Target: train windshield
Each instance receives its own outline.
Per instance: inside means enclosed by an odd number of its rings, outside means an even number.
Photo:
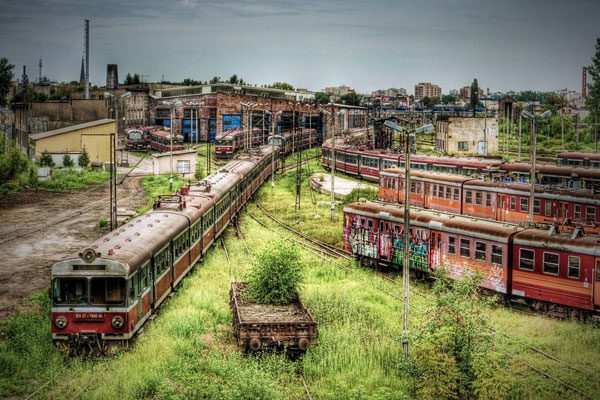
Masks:
[[[87,280],[84,278],[58,278],[53,281],[52,295],[54,305],[80,305],[87,304],[88,300],[87,289]]]
[[[125,285],[126,287],[125,279],[121,278],[91,278],[91,305],[121,305],[125,303]]]
[[[128,139],[134,141],[141,141],[143,133],[140,131],[138,130],[128,131]]]

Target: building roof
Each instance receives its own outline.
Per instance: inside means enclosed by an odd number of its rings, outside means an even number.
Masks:
[[[177,150],[172,152],[167,152],[155,154],[153,154],[153,157],[164,157],[172,155],[170,154],[176,155],[192,153],[194,153],[197,151],[194,149],[185,149],[183,150]]]
[[[93,127],[99,125],[110,123],[114,123],[116,121],[113,119],[103,119],[76,125],[74,125],[54,130],[41,133],[30,135],[31,140],[36,140],[61,134],[87,128]]]

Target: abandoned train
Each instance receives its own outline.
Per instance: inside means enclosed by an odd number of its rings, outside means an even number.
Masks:
[[[561,232],[554,227],[543,229],[539,227],[529,228],[513,224],[411,207],[410,218],[411,248],[410,265],[413,272],[426,277],[433,270],[444,267],[448,268],[451,278],[458,278],[465,274],[479,271],[483,276],[481,286],[502,296],[507,300],[526,304],[535,309],[555,315],[582,318],[600,318],[600,247],[596,236],[586,236],[580,228],[572,232]],[[344,206],[344,247],[364,263],[374,266],[381,265],[398,268],[403,263],[403,242],[404,212],[402,207],[382,203],[362,201]]]

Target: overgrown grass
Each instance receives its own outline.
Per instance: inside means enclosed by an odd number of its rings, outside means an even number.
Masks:
[[[38,182],[38,189],[57,192],[60,191],[80,189],[86,188],[90,185],[102,183],[108,181],[110,178],[110,172],[106,171],[100,171],[84,169],[81,172],[74,169],[64,169],[62,170],[54,170],[51,179],[44,181]]]
[[[136,340],[131,349],[105,359],[66,358],[51,345],[48,300],[44,292],[35,298],[41,309],[14,316],[3,322],[0,328],[5,338],[0,343],[0,397],[23,396],[33,392],[51,377],[57,378],[38,393],[37,398],[136,399],[140,398],[173,399],[195,398],[220,399],[306,399],[304,389],[295,371],[302,370],[314,399],[392,399],[415,398],[417,382],[421,379],[403,358],[401,338],[402,328],[402,290],[400,284],[384,281],[372,271],[339,261],[345,269],[304,250],[300,253],[308,268],[300,295],[319,325],[319,339],[299,361],[292,361],[281,355],[267,354],[261,357],[242,356],[232,335],[228,292],[232,281],[244,280],[253,257],[247,254],[245,245],[230,229],[225,238],[229,261],[220,247],[213,247],[202,262],[191,273]],[[597,397],[600,393],[600,329],[575,322],[520,315],[503,307],[487,310],[493,326],[516,337],[518,343],[496,334],[494,344],[499,352],[514,355],[515,359],[510,358],[510,373],[518,378],[518,388],[510,395],[524,399],[551,398],[576,399],[580,396],[541,376],[516,361],[521,359]],[[341,213],[338,207],[334,222],[329,221],[329,208],[316,206],[322,217],[314,220],[314,208],[304,182],[300,224],[295,225],[296,214],[293,209],[295,190],[290,190],[288,176],[279,178],[273,191],[268,184],[260,190],[259,197],[266,208],[278,217],[304,231],[339,245],[341,240]],[[422,328],[432,301],[415,293],[431,296],[426,284],[411,280],[410,328],[414,335]],[[284,235],[265,229],[242,212],[241,229],[253,254],[270,242]],[[521,342],[532,344],[578,367],[591,371],[592,376],[586,376],[529,350]],[[147,184],[158,194],[168,183],[155,178]],[[269,225],[275,226],[251,203],[247,209]],[[417,353],[418,342],[410,342],[410,354],[414,358]],[[329,196],[317,195],[315,199],[327,201]]]
[[[179,176],[175,175],[173,177],[173,190],[169,191],[169,175],[148,175],[141,179],[141,184],[145,192],[145,197],[147,201],[146,205],[136,209],[137,214],[142,214],[150,210],[155,199],[160,195],[165,195],[174,193],[187,183],[187,181]]]

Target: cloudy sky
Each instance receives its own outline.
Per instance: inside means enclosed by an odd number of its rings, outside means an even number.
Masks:
[[[121,81],[128,72],[147,75],[151,81],[167,80],[176,81],[188,77],[205,81],[216,75],[226,78],[235,73],[248,82],[259,84],[286,81],[298,87],[320,90],[326,86],[349,85],[361,92],[390,87],[406,87],[412,94],[415,82],[428,81],[440,84],[444,93],[470,83],[475,76],[482,87],[503,91],[513,89],[556,90],[564,87],[581,90],[581,67],[589,64],[600,29],[600,0],[422,0],[418,1],[392,0],[271,0],[259,1],[229,0],[0,0],[0,56],[8,57],[19,77],[24,64],[31,80],[38,77],[38,59],[43,58],[43,73],[53,80],[66,81],[79,78],[83,48],[83,18],[90,19],[90,71],[92,84],[104,85],[106,77],[106,63],[118,64]]]

